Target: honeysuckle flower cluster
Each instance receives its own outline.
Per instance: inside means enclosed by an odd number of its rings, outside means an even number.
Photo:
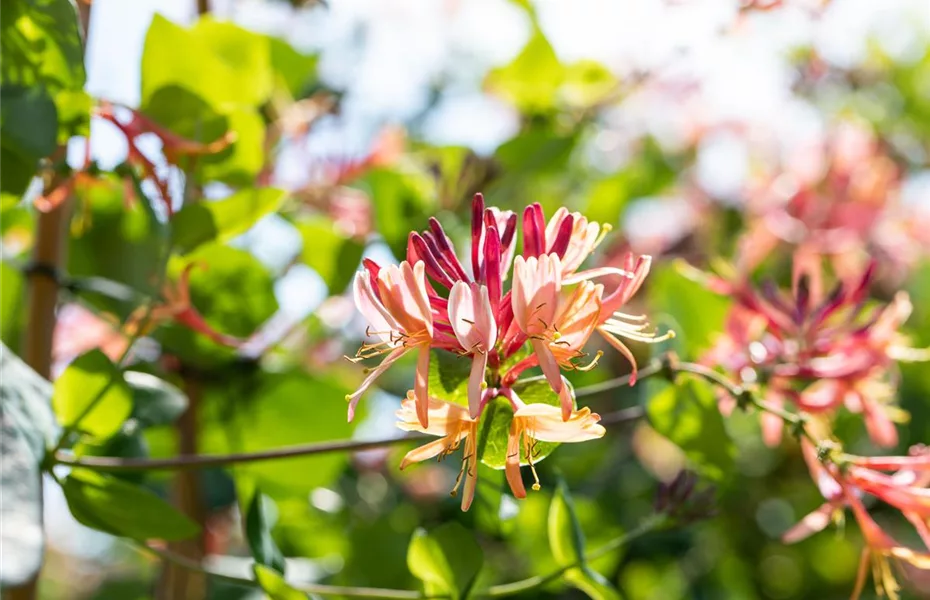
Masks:
[[[879,446],[892,447],[899,441],[895,423],[907,419],[906,413],[892,404],[897,389],[893,374],[896,360],[924,360],[926,352],[909,348],[907,338],[898,330],[912,311],[906,292],[899,292],[889,304],[874,306],[868,301],[867,290],[876,272],[874,263],[851,285],[840,283],[828,294],[823,293],[820,271],[797,270],[792,291],[784,291],[767,282],[758,290],[746,284],[733,284],[714,277],[708,280],[712,288],[732,296],[735,302],[727,319],[725,331],[704,359],[706,363],[720,367],[745,384],[762,385],[768,404],[778,407],[787,405],[811,414],[830,414],[842,406],[855,413],[861,413],[872,441]],[[771,446],[780,442],[783,427],[782,420],[770,412],[762,415],[764,440]],[[721,406],[726,412],[732,408],[733,400],[726,397]]]
[[[814,479],[826,501],[823,505],[803,518],[799,523],[784,534],[783,542],[794,543],[824,529],[831,521],[842,522],[846,507],[851,510],[865,540],[852,600],[857,600],[861,594],[870,568],[872,573],[877,594],[898,600],[900,588],[892,567],[930,570],[930,456],[930,450],[924,446],[912,446],[909,456],[894,456],[868,457],[843,455],[821,462],[818,452],[808,440],[801,440],[802,451]],[[914,549],[900,543],[884,530],[869,514],[863,502],[864,495],[870,495],[899,511],[905,519],[913,525],[923,545],[923,549]]]
[[[350,421],[361,397],[388,367],[407,353],[416,354],[415,384],[397,414],[401,430],[426,432],[441,438],[407,454],[401,466],[436,456],[445,457],[464,443],[463,466],[455,490],[464,479],[463,510],[467,510],[474,496],[477,458],[476,436],[485,406],[497,397],[506,399],[513,411],[504,470],[515,497],[526,496],[520,471],[521,457],[532,469],[536,442],[579,442],[601,437],[605,431],[598,415],[585,408],[578,409],[563,371],[592,369],[601,353],[589,358],[583,349],[595,331],[631,362],[635,383],[636,361],[623,340],[658,342],[673,334],[656,336],[643,316],[619,312],[644,282],[650,267],[650,256],[627,256],[623,268],[608,267],[579,270],[610,229],[561,207],[547,222],[540,204],[528,205],[521,215],[487,206],[479,193],[472,203],[470,263],[466,269],[438,220],[430,217],[427,230],[409,234],[406,260],[397,265],[381,266],[366,258],[354,281],[355,303],[370,325],[366,333],[378,341],[363,345],[353,361],[383,356],[381,363],[370,371],[355,393],[348,396]],[[433,350],[453,352],[472,362],[467,387],[467,408],[429,395],[430,356]],[[539,367],[559,404],[525,403],[517,393],[518,377],[532,367]],[[518,223],[522,225],[523,251],[516,256]]]

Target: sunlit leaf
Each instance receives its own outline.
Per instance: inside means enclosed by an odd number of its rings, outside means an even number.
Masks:
[[[142,541],[150,539],[176,540],[190,538],[198,533],[199,526],[149,490],[105,474],[77,467],[71,471],[62,486],[69,508],[76,519],[86,526],[119,536],[125,536]]]
[[[396,256],[401,257],[405,256],[408,233],[412,230],[418,230],[424,228],[435,199],[434,183],[422,173],[397,171],[386,169],[373,169],[357,184],[367,191],[374,205],[374,220],[376,230],[381,234]]]
[[[0,296],[0,339],[3,343],[15,348],[19,348],[22,333],[25,323],[25,278],[19,270],[4,261],[0,265],[0,287],[4,291]]]
[[[294,98],[302,98],[303,92],[315,81],[318,60],[317,56],[303,54],[294,49],[290,44],[279,38],[269,37],[271,67],[272,65],[278,84],[283,86]]]
[[[278,512],[273,500],[256,489],[248,509],[245,526],[247,540],[253,556],[257,563],[269,567],[282,574],[285,572],[285,558],[272,537],[271,530],[278,518]]]
[[[164,380],[150,374],[136,371],[126,371],[123,376],[133,396],[133,409],[130,417],[135,420],[139,427],[145,428],[173,423],[186,409],[188,405],[188,398],[180,389]]]
[[[67,427],[76,426],[79,431],[85,432],[97,438],[105,439],[117,432],[132,412],[132,398],[130,390],[118,368],[99,350],[95,349],[83,354],[75,359],[55,382],[53,400],[53,406],[60,422]]]
[[[467,388],[471,365],[471,359],[451,352],[434,349],[431,353],[429,377],[429,387],[430,395],[445,401],[464,406],[468,406]]]
[[[0,39],[0,54],[4,55],[0,71],[3,87],[4,139],[8,134],[7,127],[24,127],[29,124],[39,132],[29,144],[35,150],[53,138],[64,144],[70,136],[87,134],[90,104],[83,92],[85,73],[83,61],[83,48],[75,6],[68,0],[4,0]],[[35,105],[19,102],[9,86],[31,89],[27,96],[36,100]],[[46,98],[51,98],[57,108],[54,112],[49,109]],[[3,139],[3,147],[7,148],[7,140]],[[40,114],[48,121],[39,121]],[[4,191],[10,188],[4,183]]]
[[[0,513],[3,523],[0,533],[0,543],[3,549],[3,558],[0,562],[0,583],[3,587],[19,585],[29,580],[38,572],[43,559],[44,541],[42,517],[41,466],[45,456],[46,447],[54,443],[56,427],[50,404],[52,389],[50,384],[30,368],[4,345],[0,343],[0,369],[3,375],[0,379],[0,490]]]
[[[710,479],[721,480],[734,473],[735,447],[728,434],[712,388],[704,382],[683,378],[674,385],[664,384],[648,385],[646,389],[651,392],[647,407],[647,416],[653,428],[681,448],[698,471]]]
[[[422,529],[415,531],[408,550],[407,561],[410,572],[423,581],[425,590],[428,595],[446,595],[454,599],[467,598],[483,563],[483,553],[472,534],[457,522],[450,522],[428,532]]]
[[[186,89],[221,113],[231,105],[257,106],[266,100],[271,90],[270,52],[267,38],[247,31],[231,23],[204,18],[189,30],[156,14],[146,35],[142,61],[142,101],[143,107],[160,88],[173,85]]]
[[[621,597],[619,593],[605,578],[590,567],[585,558],[585,538],[566,484],[560,479],[550,505],[548,517],[548,533],[550,549],[557,564],[566,570],[563,575],[565,580],[595,600],[613,599]]]
[[[279,208],[287,195],[285,191],[273,188],[255,188],[240,190],[221,200],[201,202],[184,206],[171,220],[172,240],[175,246],[182,252],[187,252],[208,241],[225,242],[247,231],[259,220]]]
[[[653,319],[660,321],[666,321],[669,327],[675,330],[676,338],[670,343],[679,348],[682,356],[692,359],[700,358],[701,352],[708,349],[715,335],[724,330],[724,321],[730,305],[730,299],[710,291],[700,284],[685,277],[670,264],[662,264],[652,271],[648,278],[649,292],[649,302]]]
[[[557,93],[565,76],[564,66],[560,62],[552,47],[541,31],[536,30],[518,56],[509,64],[490,71],[485,80],[485,88],[512,103],[523,112],[545,112],[553,108],[557,98]]]
[[[253,569],[256,580],[262,589],[271,600],[307,600],[308,595],[294,588],[286,582],[284,578],[276,571],[261,564],[254,564]]]
[[[331,294],[342,293],[351,281],[360,264],[365,244],[358,240],[342,233],[331,219],[323,216],[317,216],[300,222],[296,224],[303,240],[303,250],[301,255],[303,262],[315,270],[325,281]]]

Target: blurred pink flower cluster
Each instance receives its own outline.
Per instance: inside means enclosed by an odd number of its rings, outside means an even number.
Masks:
[[[893,373],[896,360],[919,357],[920,352],[907,347],[907,338],[898,330],[912,311],[906,292],[899,292],[888,305],[871,305],[868,296],[868,287],[875,274],[874,262],[853,284],[838,283],[828,295],[823,292],[820,270],[796,270],[792,291],[782,291],[767,281],[759,290],[746,283],[735,284],[713,277],[709,282],[712,288],[732,296],[734,303],[726,320],[725,329],[703,360],[708,364],[720,367],[745,384],[762,385],[767,402],[776,407],[788,406],[812,414],[831,414],[843,406],[855,413],[862,413],[871,440],[879,446],[892,447],[899,441],[894,422],[903,420],[907,416],[892,404],[896,389]],[[783,427],[781,419],[769,412],[762,415],[764,440],[770,445],[779,444]],[[731,411],[734,400],[725,399],[723,409]]]

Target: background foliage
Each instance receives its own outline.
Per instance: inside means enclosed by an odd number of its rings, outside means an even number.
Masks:
[[[490,32],[500,14],[520,32],[512,50],[487,62],[449,52],[447,71],[469,70],[470,83],[443,71],[428,81],[426,99],[386,119],[357,108],[366,89],[334,54],[360,52],[380,30],[363,20],[352,43],[301,43],[283,27],[265,27],[237,3],[185,19],[154,15],[144,35],[137,94],[130,100],[97,95],[86,80],[83,38],[74,5],[66,0],[2,0],[2,49],[0,340],[15,353],[23,347],[27,313],[26,276],[43,202],[68,198],[67,252],[54,347],[54,391],[3,349],[3,412],[4,456],[19,457],[35,476],[45,449],[80,422],[66,443],[78,455],[135,458],[259,451],[308,442],[380,437],[393,432],[393,411],[410,384],[413,365],[391,369],[353,423],[346,423],[344,398],[361,381],[362,370],[346,362],[365,333],[346,289],[363,255],[389,262],[403,258],[408,234],[437,214],[452,237],[467,238],[471,195],[481,190],[491,204],[512,210],[539,201],[549,214],[563,205],[616,228],[598,259],[607,263],[628,249],[657,256],[637,306],[680,335],[660,348],[696,361],[722,329],[728,302],[682,276],[672,265],[677,257],[702,267],[737,258],[738,241],[759,218],[769,186],[829,163],[851,142],[839,134],[854,128],[894,164],[902,202],[923,208],[912,227],[928,224],[930,131],[930,15],[922,3],[889,3],[880,11],[909,42],[904,50],[865,30],[861,57],[839,60],[815,34],[781,44],[779,66],[760,60],[757,70],[784,68],[784,123],[767,120],[751,105],[726,114],[706,96],[688,58],[710,50],[687,43],[687,30],[648,30],[684,48],[669,66],[622,54],[614,62],[558,52],[548,3],[479,3],[477,9],[445,2],[451,38],[457,11],[471,11]],[[303,598],[283,581],[418,590],[460,598],[493,584],[568,569],[525,597],[681,598],[846,598],[852,586],[861,541],[855,528],[785,547],[778,536],[822,501],[792,440],[773,450],[762,445],[754,416],[721,417],[712,388],[697,381],[674,385],[647,381],[590,397],[597,413],[642,404],[647,419],[611,428],[603,440],[561,447],[538,466],[543,488],[520,503],[509,497],[501,472],[482,466],[475,505],[465,514],[448,495],[459,465],[429,464],[398,472],[404,445],[192,471],[201,492],[194,507],[177,500],[184,478],[165,472],[55,471],[62,488],[46,476],[46,553],[40,588],[42,598],[149,599],[162,566],[125,540],[201,538],[205,552],[230,574],[256,577],[270,598]],[[657,483],[670,481],[686,465],[717,489],[716,516],[577,563],[590,550],[636,527],[650,515]],[[833,22],[836,2],[702,3],[696,10],[719,16],[709,43],[724,65],[741,36]],[[918,346],[930,344],[930,269],[924,244],[883,254],[878,298],[907,289],[916,308],[907,328]],[[900,448],[930,440],[930,374],[921,364],[902,367],[900,401],[912,418],[901,429]],[[36,482],[10,481],[3,465],[4,523],[38,524]],[[271,3],[282,21],[318,18],[336,27],[347,13],[339,0],[331,6]],[[443,100],[466,84],[494,107],[489,113],[456,115]],[[571,379],[577,389],[629,371],[616,356]],[[767,255],[758,272],[789,281],[791,249],[782,244]],[[211,578],[208,598],[259,598],[258,590]],[[435,123],[459,120],[490,132],[492,143],[438,131]],[[120,26],[101,0],[88,35],[92,44]],[[839,429],[851,450],[869,448],[861,423],[851,420]],[[802,116],[815,123],[801,142],[786,134]],[[28,571],[41,554],[26,544],[18,566]],[[189,299],[176,293],[189,273]],[[633,345],[643,362],[651,349]],[[412,9],[384,5],[402,16]],[[654,11],[677,10],[656,1]],[[829,197],[828,183],[812,185]]]

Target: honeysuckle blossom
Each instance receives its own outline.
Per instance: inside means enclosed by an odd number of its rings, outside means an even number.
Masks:
[[[542,403],[524,404],[513,393],[511,397],[515,409],[509,433],[505,471],[507,480],[515,497],[524,498],[526,494],[520,471],[521,453],[529,465],[534,478],[533,490],[538,490],[541,486],[533,463],[536,442],[550,442],[567,443],[588,441],[602,437],[605,433],[604,427],[598,423],[601,417],[586,407],[571,412],[567,420],[563,419],[561,408]]]
[[[891,566],[891,560],[921,570],[930,570],[930,533],[927,528],[930,515],[930,498],[927,487],[930,482],[930,455],[924,447],[913,447],[909,457],[864,457],[842,456],[842,469],[829,459],[824,463],[820,462],[817,451],[810,442],[802,439],[801,446],[813,478],[827,502],[809,514],[782,536],[785,543],[794,543],[822,530],[832,521],[841,521],[845,508],[850,508],[865,540],[852,600],[859,598],[871,566],[877,593],[893,599],[899,598],[900,588]],[[868,513],[861,498],[862,494],[870,494],[896,508],[913,524],[926,547],[924,552],[904,546],[882,529]],[[896,471],[894,475],[885,475],[882,470]]]
[[[788,404],[810,413],[823,413],[844,406],[853,413],[862,413],[869,435],[877,445],[893,447],[898,439],[894,422],[907,418],[903,411],[891,405],[895,389],[890,373],[896,360],[919,360],[927,358],[926,352],[908,347],[906,338],[898,331],[912,309],[906,293],[900,292],[889,305],[867,311],[867,290],[875,272],[874,264],[857,279],[854,285],[839,283],[830,294],[823,294],[822,274],[807,263],[795,273],[795,283],[791,292],[783,292],[768,283],[758,291],[744,284],[728,284],[716,280],[715,286],[730,293],[735,299],[724,333],[704,358],[706,363],[721,367],[746,383],[765,383],[766,401],[776,406]],[[779,443],[782,428],[778,418],[766,416],[763,422],[766,442],[772,445]]]
[[[619,337],[648,342],[667,338],[650,333],[645,317],[619,313],[643,283],[649,271],[650,257],[628,257],[622,267],[581,268],[610,228],[588,221],[582,215],[560,208],[547,224],[541,205],[533,204],[524,209],[521,222],[515,213],[485,206],[483,196],[476,194],[472,206],[470,262],[464,264],[438,219],[428,218],[428,229],[409,233],[405,260],[398,266],[379,266],[367,258],[354,281],[355,303],[369,324],[367,334],[380,340],[363,346],[352,361],[387,354],[383,361],[367,375],[356,392],[348,396],[350,420],[358,400],[385,369],[405,353],[416,348],[418,356],[415,385],[399,415],[401,428],[442,435],[443,439],[409,454],[404,463],[447,453],[465,439],[468,465],[463,470],[468,500],[463,499],[463,509],[470,501],[477,457],[473,434],[487,403],[499,397],[508,398],[514,411],[510,445],[517,444],[516,455],[508,457],[508,477],[518,497],[525,494],[519,480],[520,447],[532,466],[535,441],[574,442],[599,438],[605,431],[589,408],[576,408],[573,392],[562,371],[594,368],[601,353],[586,361],[585,347],[592,333],[599,330],[637,369],[632,355]],[[450,352],[472,362],[467,385],[468,408],[446,403],[457,398],[430,398],[428,386],[430,351]],[[523,373],[539,366],[559,403],[524,405],[513,390]],[[518,221],[522,223],[523,252],[516,254]],[[527,355],[516,355],[529,345]]]
[[[488,354],[492,349],[496,341],[497,329],[486,286],[480,286],[474,283],[470,284],[459,281],[453,285],[449,298],[448,309],[451,325],[460,344],[474,355],[468,387],[469,412],[472,418],[478,417],[482,392],[484,388]]]
[[[353,418],[356,405],[359,399],[377,378],[394,362],[410,350],[417,350],[417,364],[414,389],[418,417],[423,427],[428,426],[428,377],[431,345],[434,333],[433,320],[424,272],[426,267],[422,261],[412,265],[405,261],[398,266],[389,265],[374,272],[365,270],[356,274],[354,285],[355,302],[371,326],[370,333],[381,339],[379,343],[363,345],[357,354],[358,360],[388,353],[381,364],[370,372],[354,394],[346,396],[349,403],[349,421]]]
[[[464,440],[463,461],[461,471],[452,492],[454,496],[464,479],[461,509],[467,512],[473,500],[477,481],[477,462],[476,433],[477,421],[469,417],[468,410],[463,407],[433,398],[428,398],[429,426],[422,425],[419,416],[418,399],[414,398],[412,392],[408,392],[407,398],[396,413],[398,420],[397,427],[405,431],[417,431],[441,437],[439,439],[407,452],[399,467],[403,469],[414,462],[420,462],[439,456],[440,460],[458,449]]]

